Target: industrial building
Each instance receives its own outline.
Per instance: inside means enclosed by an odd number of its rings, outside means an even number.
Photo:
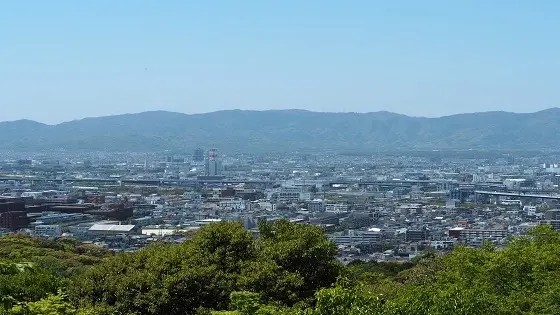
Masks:
[[[132,225],[110,224],[94,224],[87,230],[91,234],[103,236],[109,236],[121,234],[127,234],[125,235],[136,234],[140,234],[140,230],[138,229],[136,225]]]

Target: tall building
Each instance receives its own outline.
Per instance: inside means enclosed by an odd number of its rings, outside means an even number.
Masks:
[[[0,228],[6,228],[10,230],[16,230],[27,227],[30,224],[29,219],[27,216],[27,212],[23,211],[13,211],[9,212],[0,213]]]
[[[220,176],[222,172],[222,164],[218,156],[218,151],[215,149],[210,149],[208,152],[208,156],[206,160],[206,164],[205,173],[206,176]]]
[[[196,162],[203,162],[204,160],[204,150],[202,148],[198,148],[194,150],[193,157],[193,161]]]
[[[27,212],[25,210],[25,204],[23,200],[18,198],[0,197],[0,228],[6,228],[12,230],[16,230],[27,227],[29,223],[29,220],[27,216]]]

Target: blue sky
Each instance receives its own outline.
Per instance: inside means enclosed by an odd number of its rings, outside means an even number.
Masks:
[[[439,116],[457,113],[494,110],[529,112],[560,105],[560,40],[560,1],[483,0],[461,1],[331,1],[327,0],[215,1],[97,0],[93,1],[29,0],[30,1],[0,1],[0,121],[25,118],[51,123],[86,117],[154,110],[167,110],[188,113],[196,113],[227,109],[270,109],[299,108],[317,111],[347,111],[366,112],[384,110],[416,116]]]

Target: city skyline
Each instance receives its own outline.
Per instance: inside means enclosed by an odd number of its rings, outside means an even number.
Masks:
[[[558,82],[560,45],[552,39],[559,24],[560,3],[550,1],[531,3],[523,1],[453,3],[441,1],[392,3],[357,1],[350,5],[325,1],[267,3],[249,1],[235,4],[223,1],[204,3],[130,1],[83,3],[65,1],[37,2],[31,6],[16,2],[4,3],[0,9],[0,37],[3,43],[0,58],[6,61],[0,68],[0,104],[4,105],[0,120],[6,121],[26,118],[51,124],[75,119],[154,110],[195,113],[238,108],[252,110],[299,108],[313,111],[334,112],[364,112],[387,111],[414,116],[436,117],[465,112],[496,111],[531,112],[557,106],[560,93],[553,82]]]

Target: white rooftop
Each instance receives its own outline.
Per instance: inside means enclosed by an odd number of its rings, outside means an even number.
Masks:
[[[462,227],[454,227],[449,230],[456,231],[458,231],[466,229]]]
[[[135,227],[135,225],[123,225],[103,224],[94,224],[90,229],[89,227],[89,231],[107,231],[124,232],[128,232],[132,231]]]

